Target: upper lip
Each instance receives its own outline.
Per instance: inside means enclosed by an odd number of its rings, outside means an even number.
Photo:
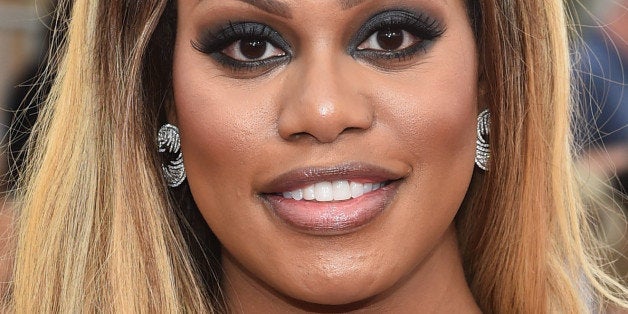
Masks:
[[[263,186],[262,193],[265,194],[280,193],[297,189],[319,182],[327,181],[346,180],[357,180],[367,182],[377,182],[392,181],[402,179],[405,174],[401,174],[389,169],[371,164],[358,162],[350,162],[333,166],[323,167],[307,167],[290,170],[276,177]]]

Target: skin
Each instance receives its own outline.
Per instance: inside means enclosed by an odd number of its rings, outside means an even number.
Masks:
[[[418,0],[396,1],[365,1],[345,9],[335,0],[277,1],[289,10],[289,16],[281,17],[237,0],[179,0],[174,69],[175,110],[170,119],[180,130],[185,165],[192,194],[202,214],[222,245],[226,295],[233,312],[389,311],[466,313],[479,312],[464,277],[453,220],[468,188],[474,167],[478,91],[476,47],[463,2]],[[290,227],[274,218],[258,195],[265,184],[288,170],[305,167],[333,166],[347,162],[364,162],[384,167],[403,175],[392,201],[380,216],[361,228],[338,235],[312,235]],[[438,18],[447,30],[424,52],[402,61],[395,59],[376,64],[368,60],[353,57],[346,51],[351,39],[368,17],[383,10],[400,7],[420,9]],[[292,60],[268,71],[236,72],[193,48],[190,42],[198,39],[205,29],[225,22],[242,20],[262,22],[276,29],[292,46]]]
[[[620,1],[613,4],[609,10],[606,17],[604,25],[608,28],[609,32],[609,36],[616,42],[617,48],[621,51],[620,53],[624,55],[628,55],[628,9],[628,1]]]

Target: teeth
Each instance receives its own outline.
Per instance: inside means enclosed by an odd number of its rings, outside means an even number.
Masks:
[[[296,199],[294,200],[299,200],[303,199],[303,191],[300,189],[293,191],[291,193],[292,198]]]
[[[337,180],[339,181],[327,182],[320,182],[303,188],[288,192],[283,192],[282,194],[284,198],[299,200],[315,200],[320,202],[341,201],[359,197],[369,192],[377,190],[385,185],[384,183],[363,183],[352,182],[345,180]]]
[[[317,197],[315,197],[315,193],[314,184],[303,189],[303,198],[306,200],[313,200]]]
[[[354,182],[351,182],[350,184],[351,192],[351,196],[352,198],[356,198],[361,196],[365,193],[364,190],[364,186],[365,185]]]
[[[350,186],[348,181],[336,181],[334,182],[333,183],[333,190],[334,200],[340,201],[343,200],[347,200],[351,198],[351,191]]]
[[[333,187],[332,183],[328,182],[319,182],[321,183],[316,183],[314,187],[315,195],[315,199],[320,202],[328,201],[332,201],[333,199]]]

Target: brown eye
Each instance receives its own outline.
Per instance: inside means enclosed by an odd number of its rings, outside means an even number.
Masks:
[[[377,42],[381,48],[385,50],[392,51],[398,49],[403,44],[404,40],[404,34],[402,29],[395,29],[389,28],[382,31],[377,31],[376,36]]]
[[[249,59],[258,59],[264,56],[267,48],[267,43],[264,41],[253,39],[246,40],[240,40],[240,50],[243,56]]]
[[[223,50],[222,53],[238,61],[257,61],[285,55],[285,52],[267,41],[255,38],[250,38],[248,39],[242,39],[235,42]]]
[[[422,40],[409,32],[400,28],[394,28],[390,27],[378,31],[374,33],[358,46],[358,50],[394,51],[405,49],[418,43]]]

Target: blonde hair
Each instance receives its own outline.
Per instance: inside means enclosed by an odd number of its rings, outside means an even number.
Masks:
[[[492,162],[490,171],[478,176],[458,219],[460,236],[470,285],[482,309],[488,312],[552,313],[556,312],[581,313],[599,310],[609,302],[627,308],[628,290],[601,270],[599,266],[606,258],[595,242],[589,224],[589,214],[582,202],[570,145],[573,141],[570,125],[572,114],[576,112],[570,91],[570,77],[569,34],[565,10],[561,1],[513,1],[487,0],[480,3],[482,18],[479,26],[480,72],[486,94],[483,99],[491,110],[491,140]]]
[[[142,63],[147,45],[166,5],[167,1],[149,1],[124,3],[89,1],[74,1],[66,42],[63,46],[54,84],[33,134],[33,144],[18,213],[18,245],[11,307],[27,313],[72,312],[204,312],[209,308],[207,292],[203,290],[173,211],[166,199],[167,191],[159,176],[156,157],[152,152],[151,123],[142,93],[145,70]],[[107,33],[107,29],[122,31]]]
[[[175,8],[171,0],[111,1],[76,0],[57,69],[57,77],[33,134],[29,164],[19,197],[18,240],[13,289],[8,308],[26,312],[223,312],[219,289],[208,288],[193,255],[176,207],[161,177],[153,138],[165,108],[171,101],[170,70]],[[608,302],[627,307],[626,290],[599,269],[600,260],[586,223],[586,211],[578,197],[570,148],[570,65],[565,14],[560,1],[530,0],[511,1],[490,0],[468,3],[477,29],[484,99],[493,114],[490,141],[493,157],[488,173],[477,172],[457,220],[468,281],[481,309],[486,312],[540,313],[562,311],[570,313],[585,312],[594,304],[601,307]]]

